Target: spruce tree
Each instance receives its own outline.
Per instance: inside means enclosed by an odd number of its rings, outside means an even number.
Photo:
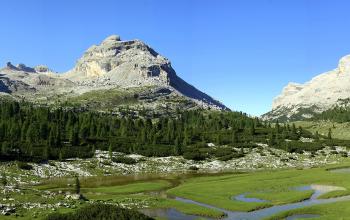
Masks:
[[[327,136],[330,141],[332,138],[332,132],[331,128],[329,128],[328,135],[329,136]]]
[[[80,189],[81,189],[79,177],[77,175],[75,178],[75,192],[76,194],[80,194]]]
[[[108,149],[109,153],[109,157],[111,161],[113,157],[112,144],[110,144]]]
[[[238,138],[237,133],[235,130],[232,135],[232,143],[235,144],[238,142]]]
[[[7,178],[5,173],[2,173],[1,178],[1,184],[5,187],[8,183]]]
[[[319,139],[319,135],[318,131],[316,131],[314,137],[314,138],[317,142]]]

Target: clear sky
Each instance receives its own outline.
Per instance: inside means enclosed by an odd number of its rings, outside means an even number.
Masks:
[[[157,51],[171,60],[174,68],[181,77],[193,85],[221,101],[232,109],[258,115],[269,110],[273,99],[289,81],[304,82],[322,72],[335,68],[340,57],[350,53],[350,1],[345,0],[175,0],[51,0],[0,0],[0,62],[3,66],[8,61],[15,63],[23,63],[29,66],[45,64],[55,71],[61,72],[66,71],[73,67],[76,61],[90,45],[97,44],[110,34],[118,34],[125,40],[137,38],[146,42]]]

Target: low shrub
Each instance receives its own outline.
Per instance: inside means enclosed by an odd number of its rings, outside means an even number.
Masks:
[[[65,214],[58,213],[54,213],[47,216],[46,220],[91,220],[89,219],[98,220],[152,220],[153,218],[147,216],[137,211],[121,208],[114,205],[104,204],[92,204],[84,207],[72,213],[63,213]]]
[[[136,160],[130,157],[123,156],[120,156],[112,158],[112,161],[116,163],[120,163],[132,165],[130,164],[136,164],[137,162]]]
[[[24,170],[32,170],[33,168],[33,166],[25,162],[19,161],[17,163],[18,168]]]

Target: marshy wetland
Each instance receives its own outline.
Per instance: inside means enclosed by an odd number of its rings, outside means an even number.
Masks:
[[[275,219],[333,219],[337,216],[346,216],[350,213],[350,209],[345,207],[350,206],[350,174],[345,173],[350,163],[343,162],[343,164],[331,165],[319,168],[279,170],[267,170],[244,172],[228,172],[206,173],[195,172],[179,173],[148,174],[80,177],[81,191],[84,199],[74,199],[74,178],[68,177],[43,179],[37,183],[24,186],[7,188],[2,194],[3,203],[13,203],[12,207],[16,209],[16,213],[1,217],[7,219],[23,219],[44,218],[48,213],[57,212],[70,212],[91,203],[117,204],[121,207],[134,209],[157,219],[232,219],[236,220],[249,219],[255,220],[262,219],[270,220]]]

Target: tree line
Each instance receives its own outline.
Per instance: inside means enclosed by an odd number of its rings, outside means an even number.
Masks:
[[[1,160],[15,160],[40,161],[52,159],[63,160],[67,158],[78,157],[83,158],[92,157],[97,149],[141,154],[147,156],[160,156],[183,155],[189,159],[202,159],[214,154],[219,150],[208,147],[208,143],[217,146],[224,146],[239,148],[256,147],[255,143],[266,143],[273,147],[285,149],[289,151],[302,150],[311,150],[316,147],[304,146],[298,141],[301,136],[316,138],[314,134],[294,125],[276,123],[272,124],[253,118],[242,112],[227,112],[196,110],[182,112],[178,111],[171,116],[158,117],[154,118],[130,116],[122,116],[109,112],[98,112],[73,108],[52,108],[45,106],[37,106],[26,102],[4,101],[0,107],[0,141],[1,147],[0,156]],[[295,142],[285,142],[286,138]],[[294,149],[297,144],[299,149]]]

